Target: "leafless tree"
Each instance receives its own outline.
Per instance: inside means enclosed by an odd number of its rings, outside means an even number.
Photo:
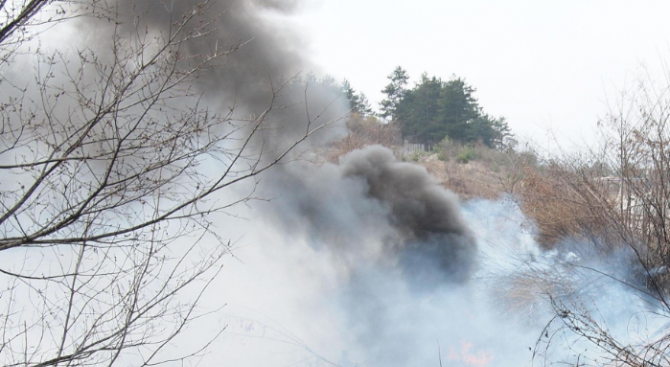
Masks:
[[[231,251],[229,242],[214,230],[210,216],[251,199],[255,177],[282,160],[296,145],[327,124],[315,125],[308,114],[300,136],[282,149],[268,150],[257,139],[286,84],[272,86],[265,110],[247,119],[236,118],[233,107],[223,113],[208,106],[202,92],[193,86],[217,60],[228,57],[244,44],[237,43],[224,48],[214,43],[194,53],[193,42],[207,42],[218,18],[210,16],[210,1],[195,4],[189,12],[176,16],[162,32],[149,29],[137,18],[131,32],[120,30],[115,8],[93,1],[0,0],[0,250],[4,256],[0,269],[0,359],[5,366],[112,365],[118,363],[147,366],[184,360],[200,355],[216,337],[217,331],[192,350],[171,348],[184,330],[210,310],[198,309],[198,301],[219,271],[222,257]],[[53,47],[46,51],[36,34],[53,32],[51,27],[80,16],[101,18],[101,26],[112,28],[110,48],[83,47],[73,56]],[[217,195],[244,181],[252,184],[248,195]],[[19,84],[6,75],[19,72],[31,74],[32,84]],[[34,70],[20,64],[26,59],[40,59]]]
[[[659,87],[659,80],[648,77],[641,80],[634,90],[623,94],[618,106],[600,123],[603,144],[584,158],[559,161],[550,169],[553,188],[544,190],[547,194],[539,198],[551,197],[551,203],[562,208],[561,226],[582,239],[577,241],[593,258],[567,266],[564,270],[577,274],[590,274],[600,279],[598,285],[604,280],[615,283],[638,297],[646,306],[639,309],[635,317],[640,319],[641,331],[632,332],[633,338],[612,332],[608,323],[612,322],[600,312],[612,306],[600,301],[597,295],[592,297],[569,292],[563,294],[547,291],[556,315],[538,341],[538,347],[564,348],[559,341],[560,336],[570,334],[602,353],[599,360],[588,359],[585,354],[579,365],[646,366],[670,366],[670,333],[668,329],[670,314],[670,235],[670,117],[670,87]],[[621,259],[620,272],[591,265],[614,258]]]

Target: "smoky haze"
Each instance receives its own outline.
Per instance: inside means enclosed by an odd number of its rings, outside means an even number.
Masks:
[[[575,292],[585,280],[564,269],[565,256],[539,252],[530,234],[521,229],[527,222],[514,205],[484,201],[462,205],[454,194],[438,185],[423,168],[397,161],[392,152],[382,147],[369,147],[349,154],[337,164],[282,164],[263,176],[257,195],[271,200],[266,204],[256,203],[250,225],[241,227],[265,240],[252,243],[258,252],[242,259],[250,266],[237,271],[257,272],[262,280],[231,285],[225,277],[220,288],[240,287],[224,301],[234,305],[237,297],[252,294],[247,305],[280,319],[285,328],[300,335],[303,355],[325,357],[309,363],[372,366],[437,365],[440,354],[447,365],[529,366],[538,336],[552,312],[542,300],[549,287],[564,283],[566,300],[575,294],[611,301],[603,312],[613,329],[627,331],[627,321],[641,308],[625,289],[601,278],[589,281],[589,291]],[[330,121],[336,121],[350,110],[347,102],[336,88],[304,78],[290,82],[292,76],[314,69],[305,56],[304,42],[295,32],[267,21],[266,14],[296,11],[297,2],[257,1],[217,1],[201,16],[203,21],[216,20],[211,33],[185,46],[194,56],[210,54],[213,48],[235,51],[204,71],[202,81],[195,86],[211,104],[223,111],[235,107],[235,117],[259,116],[268,108],[275,89],[289,81],[278,95],[265,127],[257,137],[255,148],[279,152],[305,133],[306,129]],[[270,341],[278,339],[251,317],[241,324],[230,321],[230,337],[223,342],[255,339],[268,342],[242,346],[239,360],[225,356],[222,360],[261,366],[278,365],[279,356],[295,350],[278,348]],[[193,11],[193,1],[151,2],[123,1],[121,7],[130,16],[140,15],[139,24],[128,20],[126,32],[146,26],[154,33],[164,32],[179,15]],[[341,120],[308,141],[298,152],[327,145],[346,133]],[[505,305],[500,299],[530,291],[521,304]],[[579,354],[560,350],[558,360],[573,361]],[[540,274],[523,289],[514,288],[529,274]],[[101,40],[109,38],[112,28],[98,31]],[[260,285],[269,277],[277,278],[267,290]],[[280,365],[300,364],[300,357]],[[565,337],[575,350],[582,346]],[[264,357],[259,356],[266,350],[275,351]],[[587,265],[599,269],[600,263]]]
[[[254,203],[254,210],[234,209],[230,214],[251,219],[246,223],[222,216],[221,223],[224,235],[241,238],[247,231],[249,248],[236,253],[244,262],[244,267],[234,262],[231,272],[220,278],[221,303],[230,303],[229,329],[220,343],[212,346],[215,354],[224,349],[230,354],[216,354],[205,365],[256,365],[260,366],[303,365],[380,366],[437,365],[440,354],[447,365],[477,365],[516,366],[529,364],[536,341],[552,311],[541,305],[544,279],[535,286],[521,305],[502,305],[500,299],[514,292],[518,274],[550,272],[566,262],[559,254],[542,254],[526,229],[529,225],[516,206],[503,201],[479,201],[462,204],[456,195],[440,186],[422,167],[397,160],[389,149],[374,146],[350,153],[335,164],[290,163],[265,172],[254,195],[270,201]],[[267,13],[289,14],[297,10],[297,1],[254,0],[214,2],[201,16],[203,22],[214,21],[211,33],[184,46],[191,55],[209,55],[214,49],[234,51],[203,71],[199,83],[192,86],[220,113],[234,108],[234,117],[241,120],[257,117],[269,108],[274,92],[283,85],[265,125],[254,141],[255,152],[280,152],[311,128],[335,122],[305,142],[290,159],[304,158],[303,150],[323,147],[347,133],[341,119],[350,109],[337,87],[304,75],[315,67],[305,57],[304,42],[297,33],[267,21]],[[126,38],[136,29],[147,29],[153,34],[164,34],[180,15],[196,10],[194,1],[122,1],[117,2],[121,18],[118,26],[84,18],[77,20],[80,33],[73,41],[88,42],[94,37],[103,57],[115,32]],[[612,302],[604,314],[612,320],[631,320],[625,316],[637,313],[636,303],[619,284],[602,291]],[[244,319],[234,314],[236,303],[252,307],[281,321],[283,333],[276,335],[252,315]],[[286,342],[285,337],[294,331],[305,343]],[[588,281],[593,292],[601,290],[602,279]],[[318,358],[304,362],[303,355]],[[282,349],[271,343],[281,341]]]

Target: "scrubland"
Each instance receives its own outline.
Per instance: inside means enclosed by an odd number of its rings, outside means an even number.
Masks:
[[[633,113],[606,116],[599,125],[601,129],[597,147],[574,154],[539,155],[531,149],[519,150],[512,146],[494,149],[481,144],[463,144],[446,139],[428,149],[407,149],[398,131],[394,126],[355,116],[349,122],[349,135],[329,150],[328,159],[333,162],[349,152],[367,145],[379,144],[394,149],[397,159],[423,166],[442,186],[458,194],[463,203],[480,200],[512,200],[520,209],[532,228],[534,240],[544,252],[569,254],[579,259],[578,267],[610,278],[648,302],[651,313],[667,320],[669,308],[670,275],[667,270],[670,265],[670,130],[667,125],[668,111],[664,103],[646,104],[633,100]],[[644,340],[634,343],[617,338],[600,315],[582,303],[562,300],[561,295],[578,292],[553,275],[538,270],[537,274],[515,274],[500,295],[515,307],[527,307],[536,300],[531,294],[533,289],[542,288],[553,307],[559,324],[582,339],[591,342],[608,355],[599,365],[666,366],[669,362],[668,352],[670,333],[664,331],[652,333]],[[592,263],[607,263],[624,270],[608,273]]]

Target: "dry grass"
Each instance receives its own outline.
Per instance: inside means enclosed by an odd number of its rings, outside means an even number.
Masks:
[[[442,161],[438,159],[438,154],[432,154],[419,159],[418,163],[425,167],[430,174],[437,179],[441,185],[459,195],[462,199],[466,200],[480,198],[484,198],[493,200],[499,198],[504,191],[503,178],[500,172],[492,172],[485,163],[477,161],[471,161],[466,164],[459,163],[454,160]]]
[[[551,248],[564,239],[588,239],[593,240],[605,234],[610,224],[603,212],[603,206],[608,204],[601,190],[590,190],[582,178],[560,166],[552,165],[543,172],[536,170],[527,170],[526,176],[522,183],[520,192],[522,212],[534,220],[538,228],[538,242],[545,248]]]
[[[339,157],[354,150],[359,149],[371,145],[380,145],[390,147],[401,144],[401,137],[399,129],[394,125],[383,123],[373,116],[364,117],[354,113],[347,123],[349,134],[343,139],[334,145],[330,151],[327,159],[332,162],[337,162]]]
[[[440,184],[461,196],[465,200],[480,198],[496,199],[505,193],[516,193],[525,174],[524,166],[535,166],[537,160],[532,153],[502,152],[491,149],[481,144],[472,146],[452,142],[445,140],[436,147],[434,152],[415,153],[411,156],[404,156],[399,148],[402,144],[401,135],[396,126],[382,123],[374,117],[362,117],[358,115],[353,115],[347,124],[350,133],[342,140],[329,149],[326,154],[328,161],[335,162],[343,155],[357,149],[376,144],[388,147],[394,150],[399,160],[415,162],[425,167],[431,175],[435,177]]]
[[[456,193],[464,200],[482,198],[494,200],[505,194],[512,194],[518,199],[521,209],[528,218],[536,223],[538,229],[537,240],[547,250],[566,238],[586,240],[602,247],[620,243],[622,237],[616,238],[621,229],[621,217],[616,210],[611,193],[599,179],[606,173],[595,170],[584,170],[577,164],[564,162],[540,165],[532,152],[498,151],[481,145],[462,145],[445,139],[430,153],[418,153],[408,157],[398,153],[400,160],[415,162],[423,166],[446,188]],[[350,134],[328,150],[326,154],[329,161],[336,162],[341,155],[366,146],[377,144],[389,147],[399,153],[400,135],[395,126],[381,123],[377,118],[354,115],[347,124]],[[598,251],[609,251],[605,247]]]

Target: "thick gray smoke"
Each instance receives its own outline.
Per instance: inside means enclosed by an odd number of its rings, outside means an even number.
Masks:
[[[94,18],[82,18],[78,23],[78,29],[87,37],[93,36],[97,44],[104,47],[109,47],[113,31],[131,41],[133,33],[147,31],[152,35],[166,36],[185,15],[198,12],[197,20],[188,25],[187,31],[208,22],[212,22],[207,36],[195,38],[184,45],[189,55],[195,58],[210,55],[216,50],[220,53],[236,50],[231,54],[217,61],[215,66],[206,70],[206,77],[193,87],[217,94],[209,97],[217,99],[226,106],[236,99],[246,107],[265,106],[271,94],[270,85],[271,81],[278,83],[304,70],[310,70],[307,60],[303,59],[298,52],[304,43],[297,34],[288,29],[282,29],[264,19],[264,14],[270,12],[289,13],[295,9],[296,1],[236,0],[226,0],[205,2],[193,0],[144,1],[138,0],[123,0],[104,4],[115,8],[117,24],[106,24]]]
[[[317,169],[312,166],[295,165],[274,173],[270,179],[274,183],[263,196],[277,197],[269,208],[274,218],[294,236],[307,237],[316,248],[323,247],[347,261],[349,265],[357,263],[360,258],[373,259],[399,268],[418,283],[431,284],[443,282],[466,282],[473,271],[476,248],[474,240],[461,216],[457,196],[437,184],[424,168],[408,163],[398,162],[390,150],[379,146],[372,146],[351,153],[342,159],[339,165],[326,165]]]
[[[390,149],[379,146],[372,146],[351,153],[343,158],[338,165],[328,164],[321,166],[295,164],[273,173],[263,195],[276,198],[263,207],[264,216],[274,225],[279,225],[282,233],[297,241],[306,241],[314,250],[328,254],[346,280],[342,287],[333,292],[334,302],[345,311],[344,325],[350,328],[356,344],[375,360],[369,365],[402,365],[408,356],[405,350],[416,350],[404,327],[398,329],[398,309],[388,302],[404,302],[410,294],[420,299],[440,296],[445,289],[450,289],[446,296],[457,300],[464,296],[462,286],[467,283],[475,270],[477,247],[473,236],[462,217],[460,206],[457,196],[442,187],[420,166],[397,161]],[[421,309],[410,303],[403,307]],[[424,319],[420,317],[415,322],[424,323]],[[432,303],[429,307],[441,307]]]
[[[349,103],[334,82],[322,82],[311,73],[320,71],[303,55],[309,55],[307,42],[288,26],[268,20],[273,15],[288,15],[296,10],[299,2],[294,0],[222,0],[218,1],[176,0],[162,1],[123,0],[105,2],[114,12],[115,22],[107,22],[91,17],[82,17],[75,23],[78,35],[72,40],[74,47],[92,47],[100,59],[112,61],[111,48],[115,35],[132,43],[139,34],[147,39],[154,37],[165,39],[176,29],[175,25],[186,15],[197,14],[183,32],[183,37],[192,37],[179,46],[186,65],[193,65],[214,54],[220,55],[198,71],[198,80],[190,87],[201,93],[209,108],[224,115],[232,111],[232,123],[239,128],[246,121],[257,119],[266,112],[262,128],[257,132],[254,140],[256,153],[262,148],[267,160],[286,150],[295,141],[302,138],[307,130],[326,124],[330,127],[320,131],[302,144],[301,152],[311,145],[322,145],[341,137],[347,132],[341,119],[349,112]],[[206,33],[192,38],[194,29],[208,23]],[[242,129],[233,138],[242,139],[249,134],[249,129]]]
[[[390,211],[388,217],[391,224],[400,233],[401,264],[416,276],[423,278],[429,275],[425,271],[428,264],[439,269],[441,275],[439,280],[461,282],[467,280],[472,271],[474,258],[476,251],[474,240],[462,218],[457,196],[437,184],[423,167],[397,161],[390,149],[374,146],[350,154],[342,162],[343,173],[347,177],[358,177],[364,179],[368,186],[368,197],[381,201]],[[438,279],[416,279],[421,281],[432,282]]]

